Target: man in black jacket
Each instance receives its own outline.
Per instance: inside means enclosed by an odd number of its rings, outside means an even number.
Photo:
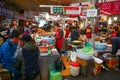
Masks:
[[[39,67],[39,61],[38,63],[40,52],[38,47],[32,39],[30,35],[28,34],[24,34],[21,38],[21,44],[20,44],[22,47],[21,51],[22,49],[22,53],[18,53],[16,56],[16,59],[17,57],[19,61],[20,60],[22,56],[23,61],[22,59],[23,63],[23,68],[22,66],[23,70],[23,73],[22,73],[25,78],[25,80],[30,80],[28,79],[33,80],[34,79],[36,75],[40,72]]]
[[[77,27],[73,27],[71,33],[71,41],[78,40],[79,38],[79,34],[77,29],[75,28]]]
[[[116,55],[116,54],[118,50],[119,48],[120,50],[120,37],[113,37],[111,38],[112,48],[112,52],[111,53],[113,56]],[[120,55],[118,55],[118,67],[117,71],[119,71],[120,73]]]

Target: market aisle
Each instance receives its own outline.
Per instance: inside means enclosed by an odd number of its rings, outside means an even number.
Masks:
[[[110,70],[108,71],[102,70],[101,74],[100,74],[96,76],[92,75],[92,76],[85,77],[81,76],[75,77],[69,76],[71,77],[63,77],[63,80],[120,80],[120,72],[116,72],[115,70]]]
[[[113,70],[108,71],[102,70],[102,73],[96,76],[92,75],[92,76],[85,77],[81,76],[76,77],[68,76],[63,76],[63,80],[120,80],[120,72],[115,72],[117,71]],[[35,80],[40,80],[39,75],[38,78]]]

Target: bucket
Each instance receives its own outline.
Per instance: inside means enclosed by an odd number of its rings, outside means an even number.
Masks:
[[[100,74],[101,70],[101,64],[95,63],[95,65],[93,71],[94,75]]]
[[[78,76],[80,71],[80,64],[76,62],[71,62],[70,65],[70,74],[73,76]]]
[[[50,72],[50,80],[62,80],[62,76],[61,72],[51,71]]]
[[[106,66],[109,68],[115,68],[118,64],[118,59],[116,58],[108,58],[106,61]]]

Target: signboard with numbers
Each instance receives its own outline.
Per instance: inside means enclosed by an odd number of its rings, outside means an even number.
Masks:
[[[97,9],[91,9],[87,10],[87,17],[96,17],[97,15]]]
[[[63,7],[53,7],[53,14],[63,14]]]

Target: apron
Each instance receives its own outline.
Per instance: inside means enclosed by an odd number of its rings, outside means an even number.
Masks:
[[[61,49],[63,44],[63,36],[59,38],[60,39],[56,39],[55,44],[57,49]],[[57,38],[60,36],[60,30],[57,30],[55,36]]]
[[[91,28],[87,27],[86,30],[86,36],[88,39],[92,37],[91,32]]]

